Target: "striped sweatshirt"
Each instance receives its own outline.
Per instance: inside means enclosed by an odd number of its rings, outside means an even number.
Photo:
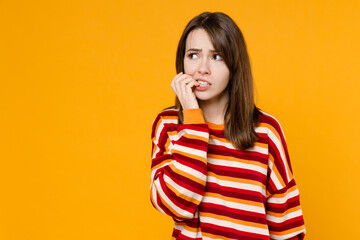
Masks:
[[[225,124],[216,124],[205,121],[201,108],[183,110],[184,122],[179,126],[178,121],[178,107],[161,111],[152,123],[152,154],[150,196],[151,203],[159,211],[172,217],[174,221],[172,239],[181,239],[188,240],[192,239],[261,240],[279,239],[300,240],[305,237],[305,227],[299,197],[299,193],[293,174],[284,134],[278,119],[261,110],[260,123],[255,129],[259,139],[252,148],[242,151],[237,149],[224,136]]]

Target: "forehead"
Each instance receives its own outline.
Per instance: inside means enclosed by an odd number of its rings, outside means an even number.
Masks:
[[[206,31],[202,29],[193,29],[188,35],[186,41],[186,49],[192,48],[207,49],[214,49],[213,45],[211,41],[210,37]]]

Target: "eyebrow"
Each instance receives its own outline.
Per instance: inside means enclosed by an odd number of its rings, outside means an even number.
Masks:
[[[191,48],[187,50],[187,52],[190,51],[200,52],[203,50],[201,49]],[[214,52],[214,53],[218,51],[214,50],[209,50],[209,52]]]

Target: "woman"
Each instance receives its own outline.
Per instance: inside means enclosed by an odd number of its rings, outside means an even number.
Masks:
[[[256,107],[254,103],[252,78],[249,60],[243,35],[237,25],[226,14],[218,12],[213,13],[205,12],[192,19],[185,28],[178,45],[176,61],[177,74],[170,85],[177,96],[175,106],[163,110],[153,121],[152,132],[151,201],[154,207],[174,219],[173,239],[251,239],[255,240],[276,239],[304,239],[305,229],[298,191],[293,174],[283,131],[277,119]]]

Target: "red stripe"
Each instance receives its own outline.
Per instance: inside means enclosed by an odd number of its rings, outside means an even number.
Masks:
[[[274,158],[274,164],[276,167],[281,176],[285,183],[289,180],[287,180],[287,175],[286,173],[287,169],[284,164],[284,161],[283,161],[279,151],[283,151],[280,149],[278,150],[275,144],[270,140],[269,141],[269,154],[271,154]]]
[[[191,168],[198,171],[203,174],[206,175],[207,175],[207,163],[202,162],[202,161],[185,156],[177,154],[172,154],[176,156],[176,160],[181,164]]]
[[[254,223],[263,224],[267,224],[267,222],[265,214],[262,214],[248,211],[244,210],[236,209],[224,206],[220,206],[216,204],[208,203],[202,203],[201,206],[201,212],[204,212],[216,214],[216,215],[230,217],[234,219],[251,222]]]
[[[208,148],[208,142],[205,142],[201,140],[197,139],[189,138],[184,135],[177,141],[173,143],[176,144],[186,147],[198,150],[204,151],[206,152]]]
[[[301,216],[294,218],[281,223],[277,223],[269,222],[269,227],[270,231],[279,232],[281,233],[282,232],[295,228],[299,227],[304,225],[303,217]]]
[[[270,240],[270,238],[271,237],[258,234],[236,230],[232,228],[224,227],[212,224],[206,223],[202,223],[201,226],[201,231],[206,232],[229,238],[233,238],[239,240]]]
[[[212,172],[218,175],[223,176],[236,178],[250,180],[257,181],[266,185],[267,176],[262,173],[253,170],[235,167],[224,166],[211,164],[212,163],[208,163],[208,171]]]
[[[208,192],[217,193],[227,197],[231,197],[235,198],[257,202],[261,202],[264,203],[264,199],[263,195],[259,192],[241,189],[237,189],[229,187],[222,186],[216,183],[208,182],[207,183],[206,188],[206,192]]]
[[[183,187],[193,192],[203,195],[205,187],[205,185],[201,184],[183,176],[173,171],[173,170],[169,168],[167,169],[168,173],[167,172],[166,175],[171,178],[174,182]]]
[[[209,144],[208,153],[211,154],[222,156],[226,156],[241,160],[249,160],[256,161],[263,164],[268,164],[268,156],[265,154],[259,152],[253,151],[249,151],[245,153],[239,150],[226,148],[227,147]]]
[[[160,184],[166,196],[169,198],[172,203],[181,209],[185,211],[187,211],[193,214],[198,206],[194,203],[187,201],[179,197],[172,191],[168,188],[167,187],[164,181],[161,178]]]

